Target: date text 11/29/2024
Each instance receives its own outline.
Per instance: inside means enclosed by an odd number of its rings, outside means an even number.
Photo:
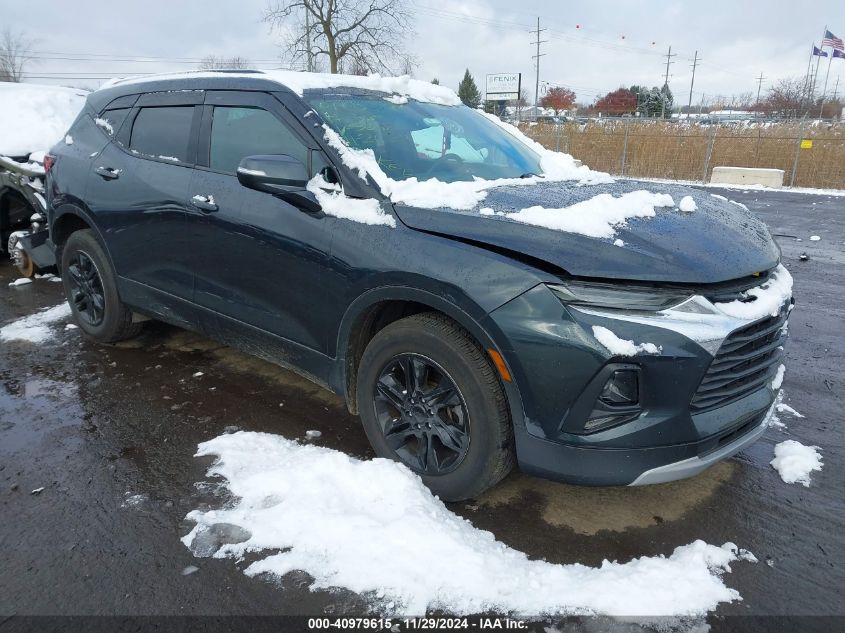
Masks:
[[[346,618],[308,618],[308,629],[310,630],[393,631],[430,630],[523,630],[527,629],[527,625],[524,621],[510,618],[492,617],[477,617],[473,618],[461,617],[374,618],[361,617],[350,617]]]

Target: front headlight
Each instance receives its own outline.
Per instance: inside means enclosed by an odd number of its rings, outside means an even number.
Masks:
[[[674,307],[690,298],[691,293],[675,289],[665,289],[642,286],[604,283],[587,283],[574,281],[563,284],[547,285],[563,304],[570,304],[617,310],[654,312]]]

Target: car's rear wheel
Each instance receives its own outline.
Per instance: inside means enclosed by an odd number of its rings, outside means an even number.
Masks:
[[[504,392],[495,371],[482,350],[461,327],[441,314],[425,313],[398,320],[379,331],[366,348],[358,370],[357,398],[364,428],[377,455],[401,462],[418,474],[431,490],[445,500],[460,500],[476,496],[502,479],[513,467],[512,429]]]
[[[119,299],[115,275],[104,251],[92,230],[87,229],[73,232],[62,249],[62,278],[65,292],[77,325],[91,338],[102,343],[111,343],[136,336],[143,324],[133,322],[132,313]]]

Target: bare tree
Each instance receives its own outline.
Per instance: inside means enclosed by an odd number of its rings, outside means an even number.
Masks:
[[[32,61],[34,57],[31,52],[32,42],[20,34],[16,34],[7,28],[0,37],[0,81],[17,82],[22,81],[26,64]]]
[[[249,67],[249,61],[239,56],[231,57],[227,59],[213,55],[210,55],[203,58],[198,66],[200,70],[240,69],[245,69]]]
[[[393,72],[401,69],[408,57],[402,49],[401,42],[411,30],[410,13],[406,7],[406,0],[273,0],[263,19],[283,34],[287,55],[293,63],[306,62],[309,69],[321,59],[327,59],[330,73],[337,73],[343,68]]]

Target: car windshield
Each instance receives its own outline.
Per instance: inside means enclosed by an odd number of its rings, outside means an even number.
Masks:
[[[380,93],[356,94],[316,93],[305,97],[308,102],[351,148],[371,149],[385,174],[396,181],[415,177],[420,180],[435,178],[445,182],[470,181],[476,178],[486,179],[515,178],[541,173],[539,156],[512,135],[477,112],[465,106],[447,106],[387,96]]]

